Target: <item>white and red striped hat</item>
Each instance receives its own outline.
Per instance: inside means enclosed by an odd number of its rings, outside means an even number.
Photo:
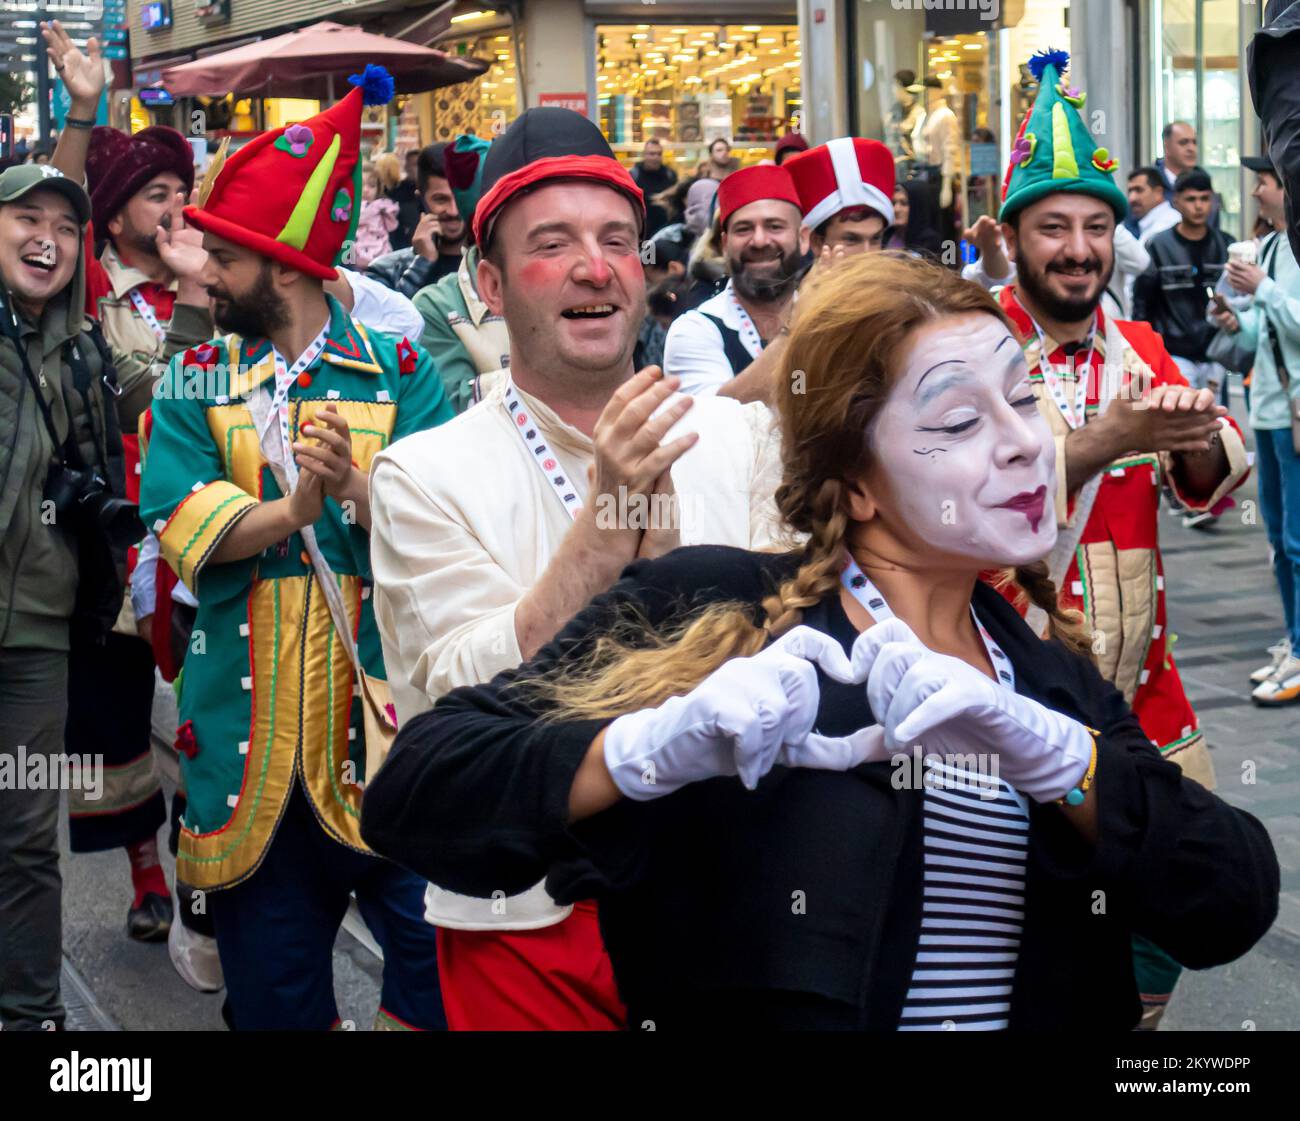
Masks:
[[[885,145],[873,139],[841,137],[788,159],[783,166],[790,173],[798,192],[805,227],[814,229],[843,210],[855,207],[867,207],[881,214],[889,226],[895,222],[892,198],[895,185],[895,168],[893,155]]]

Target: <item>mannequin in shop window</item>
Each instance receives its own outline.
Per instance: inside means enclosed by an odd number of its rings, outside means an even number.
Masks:
[[[888,145],[895,158],[896,179],[902,180],[909,176],[914,162],[913,132],[925,114],[925,109],[917,95],[923,87],[917,86],[914,70],[902,69],[894,74],[894,104],[891,110],[887,133]]]
[[[960,167],[959,128],[957,117],[948,104],[947,97],[937,77],[927,77],[920,87],[912,87],[918,92],[925,90],[926,110],[913,129],[912,140],[916,165],[913,174],[938,184],[941,215],[941,232],[946,236],[953,226],[953,212],[954,188]]]

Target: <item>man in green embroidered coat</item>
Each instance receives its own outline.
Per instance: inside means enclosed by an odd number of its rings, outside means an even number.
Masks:
[[[369,596],[367,477],[371,458],[399,437],[441,423],[453,415],[431,360],[409,341],[368,334],[322,287],[353,224],[358,201],[357,162],[361,105],[391,94],[391,78],[369,66],[358,90],[315,118],[259,137],[226,161],[219,154],[187,221],[203,230],[208,259],[203,278],[219,327],[231,333],[173,359],[153,407],[141,499],[142,515],[158,535],[163,556],[200,602],[180,696],[180,749],[188,799],[178,852],[178,876],[200,891],[212,915],[235,1028],[327,1029],[338,1022],[330,967],[333,942],[352,892],[385,954],[381,1026],[443,1027],[433,928],[422,922],[423,881],[370,854],[359,834],[359,809],[367,762],[363,695],[352,657],[368,677],[383,679],[382,657]]]

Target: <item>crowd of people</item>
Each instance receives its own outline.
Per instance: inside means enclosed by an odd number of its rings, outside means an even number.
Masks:
[[[1079,114],[1061,51],[1033,57],[1038,95],[1013,145],[998,214],[968,231],[982,256],[961,275],[939,234],[953,200],[899,177],[891,148],[874,138],[782,139],[772,161],[740,169],[723,140],[683,182],[652,141],[629,172],[590,119],[563,108],[527,109],[490,144],[472,135],[364,168],[361,112],[392,97],[390,76],[370,65],[337,105],[214,157],[200,183],[179,133],[86,128],[103,87],[102,65],[55,24],[43,31],[73,106],[51,164],[0,173],[0,478],[0,755],[102,755],[104,790],[68,799],[73,851],[126,849],[132,885],[128,935],[167,943],[174,968],[196,991],[218,993],[234,1030],[337,1027],[331,948],[352,898],[384,954],[378,1029],[808,1028],[942,1030],[1155,1028],[1182,971],[1233,961],[1264,935],[1278,911],[1279,864],[1261,823],[1217,797],[1208,749],[1172,656],[1158,528],[1164,491],[1190,519],[1221,512],[1250,471],[1244,434],[1220,400],[1222,360],[1247,365],[1260,491],[1288,633],[1252,693],[1265,706],[1300,700],[1300,489],[1287,362],[1300,360],[1300,269],[1279,232],[1250,254],[1218,231],[1215,195],[1182,125],[1167,130],[1165,160],[1121,183]],[[0,1020],[6,1030],[60,1024],[59,789],[0,789]],[[168,812],[149,743],[156,673],[177,692],[180,784]],[[1284,206],[1276,169],[1255,158],[1260,216],[1278,229]],[[165,883],[157,833],[169,820],[176,883]]]

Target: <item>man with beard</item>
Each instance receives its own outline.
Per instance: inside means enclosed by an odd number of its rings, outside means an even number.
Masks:
[[[542,106],[523,113],[494,143],[485,160],[473,234],[483,256],[477,270],[477,291],[509,329],[511,367],[490,382],[480,402],[448,424],[403,441],[377,457],[371,483],[375,607],[399,721],[408,720],[457,687],[481,684],[531,658],[591,596],[610,588],[628,563],[691,543],[763,548],[771,541],[777,457],[769,416],[762,405],[677,395],[677,381],[653,367],[637,372],[632,360],[646,305],[642,263],[644,197],[592,121],[569,110]],[[476,900],[431,884],[425,917],[438,928],[442,988],[451,1029],[593,1029],[620,1027],[624,1018],[591,902],[557,905],[540,882],[521,894]]]
[[[1014,144],[1001,208],[1002,234],[1017,266],[1016,284],[1001,289],[998,299],[1021,333],[1036,399],[1055,436],[1057,462],[1056,516],[1062,531],[1047,563],[1063,605],[1084,613],[1100,671],[1122,692],[1156,749],[1208,788],[1215,782],[1207,748],[1173,661],[1157,532],[1161,483],[1167,480],[1182,503],[1193,512],[1208,510],[1243,481],[1249,469],[1241,433],[1208,389],[1192,389],[1150,325],[1107,317],[1099,306],[1114,265],[1113,231],[1126,212],[1126,196],[1113,181],[1115,161],[1094,143],[1076,108],[1084,97],[1061,79],[1069,56],[1055,51],[1037,54],[1028,63],[1041,88]],[[1155,1028],[1181,968],[1150,942],[1135,938],[1135,964],[1145,1009],[1143,1027]],[[1041,613],[1030,610],[1030,623],[1041,629]]]
[[[202,231],[207,258],[202,277],[225,335],[174,359],[156,396],[141,497],[141,515],[157,534],[163,557],[199,602],[194,634],[203,640],[185,656],[177,742],[188,799],[180,833],[176,875],[207,895],[228,995],[228,1021],[237,1029],[325,1030],[337,1024],[331,949],[353,892],[383,952],[384,976],[377,1027],[443,1027],[434,936],[421,917],[424,882],[370,853],[359,833],[361,786],[383,756],[386,688],[370,596],[367,479],[372,457],[394,440],[450,418],[440,381],[427,356],[407,340],[366,332],[325,289],[359,207],[354,180],[363,104],[382,104],[392,96],[392,80],[382,68],[369,66],[345,100],[303,123],[263,133],[228,159],[220,151],[185,219]]]
[[[672,322],[664,347],[664,372],[680,379],[682,392],[693,395],[718,394],[746,402],[766,399],[788,335],[787,317],[799,282],[800,263],[809,246],[795,185],[787,168],[761,164],[735,173],[722,181],[717,194],[720,246],[730,278],[723,291]]]
[[[436,143],[421,150],[418,157],[418,197],[422,212],[414,228],[409,245],[385,254],[371,262],[366,274],[410,299],[421,289],[458,270],[467,238],[468,227],[458,209],[457,200],[448,179],[444,156],[450,144]]]

